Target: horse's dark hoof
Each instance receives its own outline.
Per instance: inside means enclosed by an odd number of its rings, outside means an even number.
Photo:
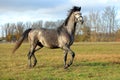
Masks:
[[[66,69],[70,66],[66,65],[65,64],[64,69]]]
[[[67,69],[69,67],[64,67],[64,69]]]
[[[32,68],[36,66],[36,65],[35,63],[32,67]]]
[[[32,67],[35,67],[37,62],[38,61],[35,61]]]

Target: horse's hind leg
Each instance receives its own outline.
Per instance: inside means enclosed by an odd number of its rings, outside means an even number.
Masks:
[[[37,51],[43,47],[44,46],[40,43],[42,42],[37,41],[37,46],[39,46],[39,48],[36,48],[35,51]]]
[[[36,65],[37,61],[35,55],[34,56],[35,49],[37,45],[34,43],[33,46],[32,44],[29,52],[28,55],[29,67],[33,67]],[[33,63],[34,66],[32,66],[31,58],[33,57],[34,59],[34,65]]]
[[[40,42],[36,42],[36,43],[31,44],[31,48],[29,53],[28,54],[29,66],[29,67],[33,67],[36,66],[37,62],[37,60],[34,53],[43,47],[43,46]],[[31,60],[32,56],[34,60],[33,65],[32,64]],[[36,49],[37,46],[38,46],[40,47]]]
[[[36,65],[37,61],[37,60],[34,54],[35,51],[31,52],[29,52],[28,55],[28,61],[29,67],[34,67]],[[33,57],[34,61],[32,66],[32,63],[31,58]]]
[[[31,69],[32,66],[33,68],[31,59],[32,58],[33,54],[33,52],[29,51],[28,56],[28,65]]]
[[[31,62],[31,56],[32,56],[30,51],[29,50],[28,57],[28,63],[29,65],[27,66],[32,67]]]

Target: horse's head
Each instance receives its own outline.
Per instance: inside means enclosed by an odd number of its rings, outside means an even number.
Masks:
[[[82,25],[84,21],[81,13],[77,11],[75,13],[74,11],[75,19],[76,22],[81,22]]]
[[[81,22],[82,25],[84,21],[83,19],[82,14],[81,12],[80,14],[81,7],[76,7],[76,6],[73,8],[74,10],[73,14],[75,18],[76,23],[77,22]]]

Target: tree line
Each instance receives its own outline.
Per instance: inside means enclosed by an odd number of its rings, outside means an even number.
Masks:
[[[93,42],[100,41],[98,42],[103,41],[120,41],[120,19],[117,19],[117,14],[118,14],[115,8],[116,7],[109,7],[111,6],[107,7],[101,12],[95,11],[90,12],[88,15],[84,16],[84,23],[83,25],[77,24],[75,37],[75,41],[79,42],[82,41],[95,41]],[[34,22],[30,22],[22,23],[24,22],[12,23],[7,23],[3,25],[2,26],[2,35],[3,39],[5,39],[7,41],[14,41],[18,40],[24,31],[29,28],[44,28],[53,29],[59,27],[64,21],[65,20],[49,21],[44,22],[41,20],[39,21]]]

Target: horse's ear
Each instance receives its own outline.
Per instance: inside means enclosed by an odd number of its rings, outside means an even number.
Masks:
[[[75,11],[80,11],[81,9],[81,7],[75,6],[74,6],[72,10]]]
[[[79,11],[81,11],[81,5],[79,8]]]

